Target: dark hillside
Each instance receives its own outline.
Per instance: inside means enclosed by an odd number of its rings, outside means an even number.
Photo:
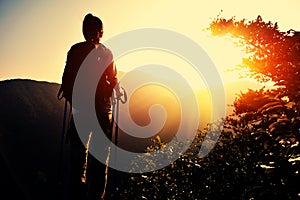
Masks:
[[[0,128],[1,172],[5,173],[1,183],[1,189],[10,196],[14,199],[23,196],[23,199],[54,199],[54,194],[53,190],[55,187],[57,175],[58,158],[60,147],[60,138],[63,113],[63,101],[56,100],[56,95],[59,88],[59,84],[16,79],[18,80],[9,80],[0,82],[0,105],[1,109],[0,116]],[[11,191],[17,191],[14,193],[8,193],[7,187],[10,187]]]

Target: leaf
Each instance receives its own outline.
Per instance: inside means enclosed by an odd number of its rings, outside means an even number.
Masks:
[[[284,119],[278,119],[277,122],[282,123],[286,123],[284,124],[289,123],[291,122],[291,120],[287,118],[282,118]]]
[[[159,135],[156,136],[156,141],[160,144],[161,143],[161,139]]]
[[[275,102],[268,103],[259,108],[257,112],[259,113],[262,112],[262,114],[265,110],[266,111],[271,108],[275,106],[282,106],[279,101],[275,101]]]
[[[221,141],[217,144],[222,147],[223,145],[223,141],[222,143]]]
[[[263,147],[266,151],[269,147],[269,144],[267,140],[266,143],[265,141]]]
[[[285,106],[289,108],[293,108],[294,105],[296,105],[296,103],[292,101],[293,102],[288,102],[288,103],[283,106]]]
[[[273,113],[274,112],[280,108],[284,108],[283,107],[282,105],[274,105],[276,106],[271,106],[261,112],[263,114],[269,113]]]

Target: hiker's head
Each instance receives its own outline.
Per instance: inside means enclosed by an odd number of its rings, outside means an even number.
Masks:
[[[98,17],[94,16],[90,13],[86,15],[83,21],[83,25],[82,28],[83,34],[86,40],[87,41],[91,41],[94,43],[99,43],[99,41],[103,34],[103,27],[102,22]]]

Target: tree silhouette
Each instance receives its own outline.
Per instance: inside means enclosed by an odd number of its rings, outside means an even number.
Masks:
[[[286,94],[291,100],[299,101],[300,81],[299,77],[300,65],[300,33],[292,29],[285,32],[280,31],[277,23],[268,22],[264,22],[261,16],[258,16],[257,19],[251,21],[241,20],[239,21],[234,18],[229,19],[219,18],[214,19],[209,28],[214,36],[220,36],[229,35],[232,37],[238,39],[239,44],[249,56],[243,60],[243,65],[240,67],[249,69],[249,75],[262,82],[269,80],[273,81],[278,86],[284,86]]]
[[[237,44],[243,48],[249,57],[243,58],[243,64],[238,68],[244,68],[248,69],[248,76],[252,77],[261,82],[273,81],[275,88],[267,90],[264,87],[256,91],[250,89],[246,92],[239,95],[233,103],[234,109],[234,113],[226,119],[225,127],[237,138],[243,142],[248,154],[245,156],[249,158],[245,164],[252,167],[252,172],[257,172],[259,167],[268,168],[268,175],[260,172],[256,174],[261,178],[266,177],[261,182],[267,182],[268,187],[273,186],[270,193],[275,194],[277,198],[295,198],[299,192],[296,188],[296,177],[300,178],[298,174],[300,168],[298,159],[300,154],[299,146],[300,132],[300,117],[299,113],[300,103],[300,81],[299,77],[300,69],[300,33],[291,29],[286,32],[280,32],[277,23],[264,22],[259,15],[257,19],[250,21],[242,20],[238,21],[234,18],[229,19],[217,18],[211,23],[209,28],[214,36],[223,36],[228,35],[237,40]],[[254,183],[253,188],[267,188],[265,183]]]

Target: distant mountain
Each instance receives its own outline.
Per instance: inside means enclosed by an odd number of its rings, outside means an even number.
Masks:
[[[55,83],[40,82],[29,80],[8,80],[0,82],[0,105],[1,109],[0,116],[0,159],[1,173],[5,174],[4,179],[1,175],[1,195],[13,198],[8,199],[17,199],[17,197],[22,197],[22,199],[58,199],[55,190],[57,186],[57,172],[60,147],[60,137],[63,114],[63,101],[56,100],[56,95],[60,85]],[[13,194],[9,191],[18,191]]]

